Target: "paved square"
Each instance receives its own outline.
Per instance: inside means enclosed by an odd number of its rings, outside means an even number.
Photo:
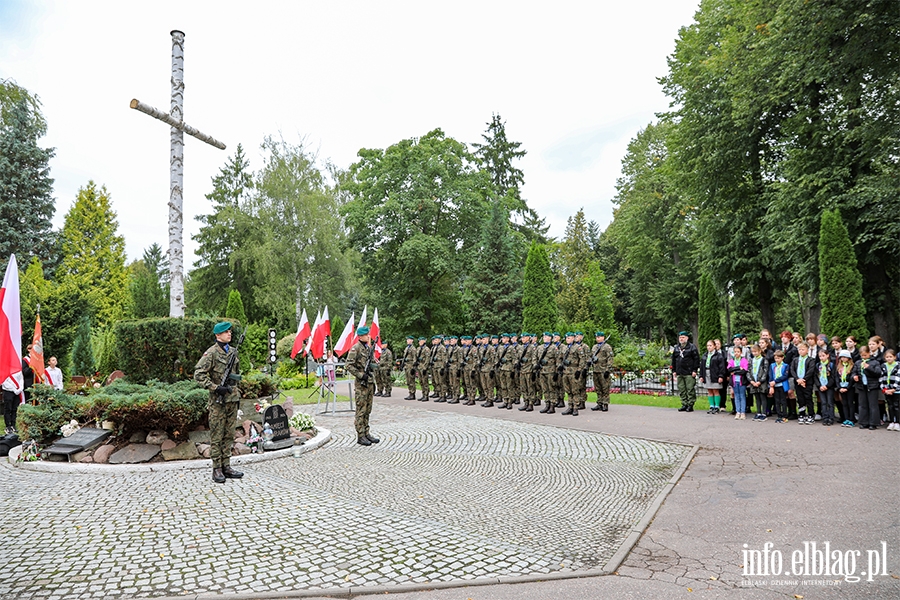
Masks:
[[[582,570],[603,566],[609,560],[690,451],[688,446],[433,411],[420,407],[380,405],[374,423],[383,443],[367,448],[356,445],[350,415],[317,418],[320,424],[333,430],[335,440],[312,454],[243,466],[246,478],[223,485],[213,484],[207,471],[85,475],[29,472],[6,466],[0,469],[0,524],[6,543],[0,550],[0,598],[122,598],[204,593],[265,592],[401,583],[415,583]]]

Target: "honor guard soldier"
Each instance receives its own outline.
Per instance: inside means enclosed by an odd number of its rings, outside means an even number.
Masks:
[[[458,344],[458,336],[451,336],[448,349],[448,376],[449,386],[447,400],[447,404],[456,404],[460,402],[460,381],[463,375],[462,370],[462,349]]]
[[[232,469],[230,465],[237,414],[240,398],[236,382],[240,380],[237,348],[231,346],[232,334],[232,322],[219,322],[213,327],[216,343],[205,351],[195,367],[194,380],[209,391],[210,456],[213,466],[212,480],[217,483],[224,483],[226,479],[235,479],[243,477],[243,473]],[[233,361],[233,371],[228,381],[224,380],[229,361]]]
[[[512,332],[510,342],[514,351],[514,357],[515,361],[513,373],[513,377],[511,387],[511,396],[513,404],[519,404],[522,390],[521,389],[520,375],[521,369],[521,359],[524,345],[520,343],[518,334]]]
[[[506,333],[502,333],[500,343],[498,347],[499,385],[500,392],[497,399],[501,402],[499,408],[512,409],[512,388],[515,365],[515,350],[510,341],[510,334]]]
[[[557,367],[557,358],[558,348],[552,341],[552,333],[548,332],[544,332],[543,337],[543,345],[537,349],[538,355],[538,363],[540,371],[542,391],[546,405],[539,412],[551,414],[555,412],[556,396],[556,390],[558,378]]]
[[[493,407],[494,403],[495,380],[497,376],[496,369],[498,355],[497,350],[497,345],[499,342],[499,336],[492,335],[485,347],[481,365],[485,401],[481,406],[486,408]]]
[[[473,375],[473,379],[476,387],[477,395],[473,400],[476,403],[484,400],[484,392],[483,369],[484,355],[486,350],[484,334],[478,334],[475,339],[475,355],[473,358],[475,361],[475,370]]]
[[[431,398],[435,398],[435,402],[445,402],[444,396],[443,383],[442,379],[445,373],[442,373],[442,368],[445,372],[446,362],[446,351],[442,344],[442,335],[436,335],[432,337],[432,346],[430,351],[429,366],[429,373],[434,389],[430,396]]]
[[[564,396],[565,392],[564,385],[564,376],[563,378],[564,369],[563,360],[564,346],[559,332],[553,332],[553,342],[557,348],[557,376],[554,380],[555,388],[556,400],[555,404],[556,408],[561,408],[565,407]]]
[[[472,336],[464,335],[461,339],[462,346],[461,351],[461,360],[463,372],[463,395],[460,399],[464,405],[473,405],[477,387],[474,380],[477,358],[477,352],[472,343]]]
[[[419,385],[423,396],[418,401],[428,402],[430,390],[428,367],[430,356],[430,350],[426,344],[426,337],[419,337],[418,342],[419,346],[417,352],[417,364],[416,368],[419,378]]]
[[[372,409],[374,390],[373,376],[378,363],[374,360],[374,349],[369,335],[370,329],[366,326],[362,326],[357,329],[358,340],[348,352],[345,365],[347,371],[355,378],[354,387],[356,405],[355,426],[358,438],[358,444],[368,446],[379,443],[379,439],[371,435],[369,429],[369,417]]]
[[[590,362],[590,366],[593,372],[594,386],[597,393],[597,405],[591,408],[592,411],[608,411],[610,396],[611,373],[613,366],[614,353],[612,348],[605,340],[605,333],[599,330],[596,334],[596,343],[593,347]]]
[[[580,411],[586,409],[587,391],[586,385],[588,369],[588,361],[590,357],[590,348],[583,341],[584,333],[580,331],[575,331],[575,342],[579,349],[581,355],[580,360],[583,367],[578,378],[578,386],[576,387],[577,407]]]
[[[416,339],[412,336],[407,336],[406,339],[407,344],[403,354],[401,369],[403,370],[406,379],[406,383],[408,390],[408,396],[403,399],[408,400],[415,400],[416,394],[416,375],[417,351],[414,343]]]
[[[529,333],[522,333],[522,339],[523,344],[522,355],[520,359],[520,384],[522,389],[523,401],[523,406],[518,410],[532,412],[536,397],[536,384],[539,390],[540,383],[537,379],[539,369],[537,369],[537,349],[531,338],[534,337]]]
[[[562,357],[564,385],[565,391],[568,397],[568,407],[560,414],[578,416],[578,395],[577,388],[580,382],[581,377],[581,373],[584,367],[582,360],[583,356],[580,351],[578,346],[575,342],[575,334],[572,332],[566,332],[566,344]]]
[[[378,368],[377,373],[378,377],[376,382],[378,390],[375,395],[382,397],[390,397],[392,392],[392,378],[394,358],[387,341],[381,341],[382,349],[381,354],[378,359]]]

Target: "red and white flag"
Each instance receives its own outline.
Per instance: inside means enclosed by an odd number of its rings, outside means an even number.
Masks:
[[[317,330],[321,323],[321,312],[317,312],[317,316],[311,329],[311,333],[303,350],[304,355],[309,355],[313,341],[315,335]]]
[[[351,319],[346,324],[337,342],[335,343],[334,348],[336,355],[341,356],[350,350],[353,343],[353,337],[355,316],[355,312],[351,315]]]
[[[364,306],[364,310],[358,323],[356,328],[352,331],[352,337],[351,348],[358,340],[358,336],[356,332],[359,328],[366,325],[367,315],[367,306]]]
[[[324,312],[321,317],[321,321],[315,330],[312,335],[312,340],[310,350],[311,354],[315,360],[321,359],[325,353],[325,340],[330,334],[330,319],[328,313],[328,308],[326,305]]]
[[[370,332],[371,340],[375,343],[374,356],[376,360],[380,358],[382,349],[380,341],[380,329],[378,319],[378,310],[376,306],[374,311],[372,324],[370,328]]]
[[[290,356],[293,360],[299,352],[303,349],[303,345],[311,335],[311,331],[306,312],[304,307]]]
[[[22,337],[18,271],[15,255],[11,255],[0,291],[0,383],[4,389],[18,394],[22,393],[24,386],[24,378],[22,370],[21,337]]]
[[[44,360],[42,338],[42,332],[39,312],[37,315],[33,339],[32,343],[32,347],[29,353],[29,364],[34,373],[34,379],[35,383],[47,383]]]

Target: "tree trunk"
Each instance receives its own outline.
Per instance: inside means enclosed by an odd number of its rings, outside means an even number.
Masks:
[[[170,135],[170,182],[169,227],[170,299],[170,317],[184,317],[183,249],[182,245],[183,233],[183,161],[184,133],[179,129],[171,126]],[[178,121],[183,121],[183,52],[184,34],[178,31],[173,31],[171,94],[170,116]]]
[[[804,323],[805,333],[819,333],[821,310],[821,305],[819,301],[817,292],[805,290],[799,290],[798,295]]]
[[[893,298],[891,292],[891,283],[884,268],[880,265],[874,264],[867,264],[863,274],[865,295],[867,307],[867,312],[871,315],[874,328],[874,334],[879,336],[884,340],[886,348],[894,348],[897,341],[900,341],[897,328],[898,318],[896,307],[898,299]],[[865,340],[860,340],[861,344],[865,344]]]
[[[758,297],[763,327],[771,333],[777,338],[775,315],[775,310],[772,298],[772,290],[770,282],[763,276],[758,283]]]

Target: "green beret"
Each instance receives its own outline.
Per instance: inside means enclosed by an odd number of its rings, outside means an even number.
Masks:
[[[453,335],[452,337],[451,335],[449,339],[453,340],[457,340],[460,338],[457,336]]]
[[[495,334],[493,335],[491,335],[490,338],[491,340],[495,339],[499,339],[499,336]]]
[[[433,335],[431,339],[432,339],[432,341],[436,339],[440,340],[441,339],[441,335]]]
[[[545,336],[552,337],[552,332],[546,331],[542,333]]]
[[[554,336],[560,336],[560,333],[555,331],[551,334]]]
[[[414,340],[415,338],[415,337],[411,335],[407,335],[406,338],[406,339],[410,340]]]
[[[686,331],[682,331],[677,334],[680,336],[685,336],[690,337],[690,334]]]
[[[460,339],[465,340],[469,340],[473,339],[472,336],[466,335],[464,335],[460,337]]]
[[[565,337],[573,337],[575,336],[574,332],[566,332]]]
[[[508,333],[502,333],[501,332],[500,337],[510,337],[512,336]]]
[[[356,335],[359,336],[368,335],[370,332],[370,328],[367,326],[363,325],[363,326],[358,327],[356,331]]]
[[[582,331],[577,331],[573,333],[577,336],[581,335],[582,336],[584,335]]]
[[[605,333],[602,331],[598,331],[595,333],[595,337],[606,337]]]
[[[216,324],[213,329],[213,333],[217,335],[229,330],[232,326],[231,322],[224,321]]]

